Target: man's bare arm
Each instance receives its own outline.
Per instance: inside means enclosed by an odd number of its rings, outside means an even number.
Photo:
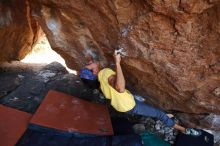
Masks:
[[[115,54],[116,71],[116,82],[115,87],[118,92],[123,93],[125,90],[125,81],[121,66],[120,64],[121,58],[120,54]]]

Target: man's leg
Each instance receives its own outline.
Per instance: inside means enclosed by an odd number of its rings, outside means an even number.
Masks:
[[[126,113],[132,114],[136,114],[139,115],[152,117],[157,118],[160,120],[169,127],[172,127],[188,135],[196,136],[200,136],[201,135],[201,131],[198,131],[192,128],[186,128],[181,126],[177,124],[170,118],[169,118],[167,114],[160,110],[146,104],[142,102],[136,100],[136,106],[131,110]]]
[[[170,127],[173,127],[175,124],[175,122],[170,118],[162,111],[153,107],[142,102],[136,100],[136,106],[131,110],[126,113],[133,114],[135,114],[145,116],[154,117],[152,118],[157,118],[163,122],[165,124]]]

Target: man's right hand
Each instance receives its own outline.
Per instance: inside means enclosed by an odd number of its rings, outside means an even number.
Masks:
[[[115,50],[114,56],[116,65],[117,64],[120,64],[121,60],[121,56],[119,52],[118,54]]]
[[[123,93],[125,90],[125,81],[123,73],[121,67],[120,63],[121,61],[121,56],[119,52],[118,54],[116,50],[114,54],[114,55],[116,67],[116,81],[115,88],[119,93]]]

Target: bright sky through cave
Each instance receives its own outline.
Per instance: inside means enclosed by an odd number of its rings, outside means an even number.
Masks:
[[[61,64],[66,68],[69,73],[72,73],[76,75],[78,73],[74,70],[72,70],[67,67],[65,61],[61,56],[51,49],[51,47],[45,35],[43,36],[39,42],[35,46],[31,52],[31,53],[26,56],[21,62],[28,63],[46,64],[49,64],[53,62],[57,62]]]

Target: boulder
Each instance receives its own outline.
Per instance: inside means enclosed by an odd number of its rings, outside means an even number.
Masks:
[[[32,0],[19,2],[11,0],[10,3],[1,2],[1,11],[4,10],[5,15],[0,15],[0,32],[1,48],[4,52],[0,58],[4,60],[18,59],[25,55],[31,47],[36,37],[36,30],[38,23],[47,36],[52,48],[64,58],[68,66],[73,69],[78,69],[86,63],[86,59],[90,54],[95,59],[100,61],[103,66],[108,66],[113,64],[112,53],[117,48],[124,48],[126,55],[122,60],[122,65],[124,73],[126,77],[129,89],[146,97],[147,102],[163,109],[203,115],[212,113],[218,115],[220,114],[220,100],[219,96],[220,78],[220,0],[181,0],[177,1],[163,0],[95,0],[91,1],[85,0],[67,0],[63,1],[51,0]]]
[[[34,45],[38,38],[38,35],[40,31],[40,27],[36,21],[32,19],[30,5],[29,7],[29,2],[26,0],[22,0],[18,1],[14,0],[1,0],[0,3],[0,41],[1,39],[0,48],[1,52],[0,55],[0,62],[7,61],[20,60],[24,58],[32,49],[33,45]]]
[[[188,113],[220,113],[220,109],[218,105],[220,101],[212,92],[220,86],[219,62],[220,52],[220,5],[219,0],[211,1],[202,0],[202,1],[193,0],[187,1],[172,1],[152,0],[148,1],[140,0],[135,1],[127,0],[96,0],[92,1],[82,0],[67,1],[45,0],[32,0],[31,5],[33,15],[39,23],[46,34],[53,49],[63,56],[68,66],[75,69],[79,69],[86,61],[86,56],[91,55],[95,58],[101,61],[103,65],[110,65],[113,63],[112,54],[115,48],[124,48],[127,55],[123,58],[122,63],[123,69],[129,83],[134,90],[143,95],[148,95],[152,98],[147,98],[147,101],[164,109],[180,111]]]

